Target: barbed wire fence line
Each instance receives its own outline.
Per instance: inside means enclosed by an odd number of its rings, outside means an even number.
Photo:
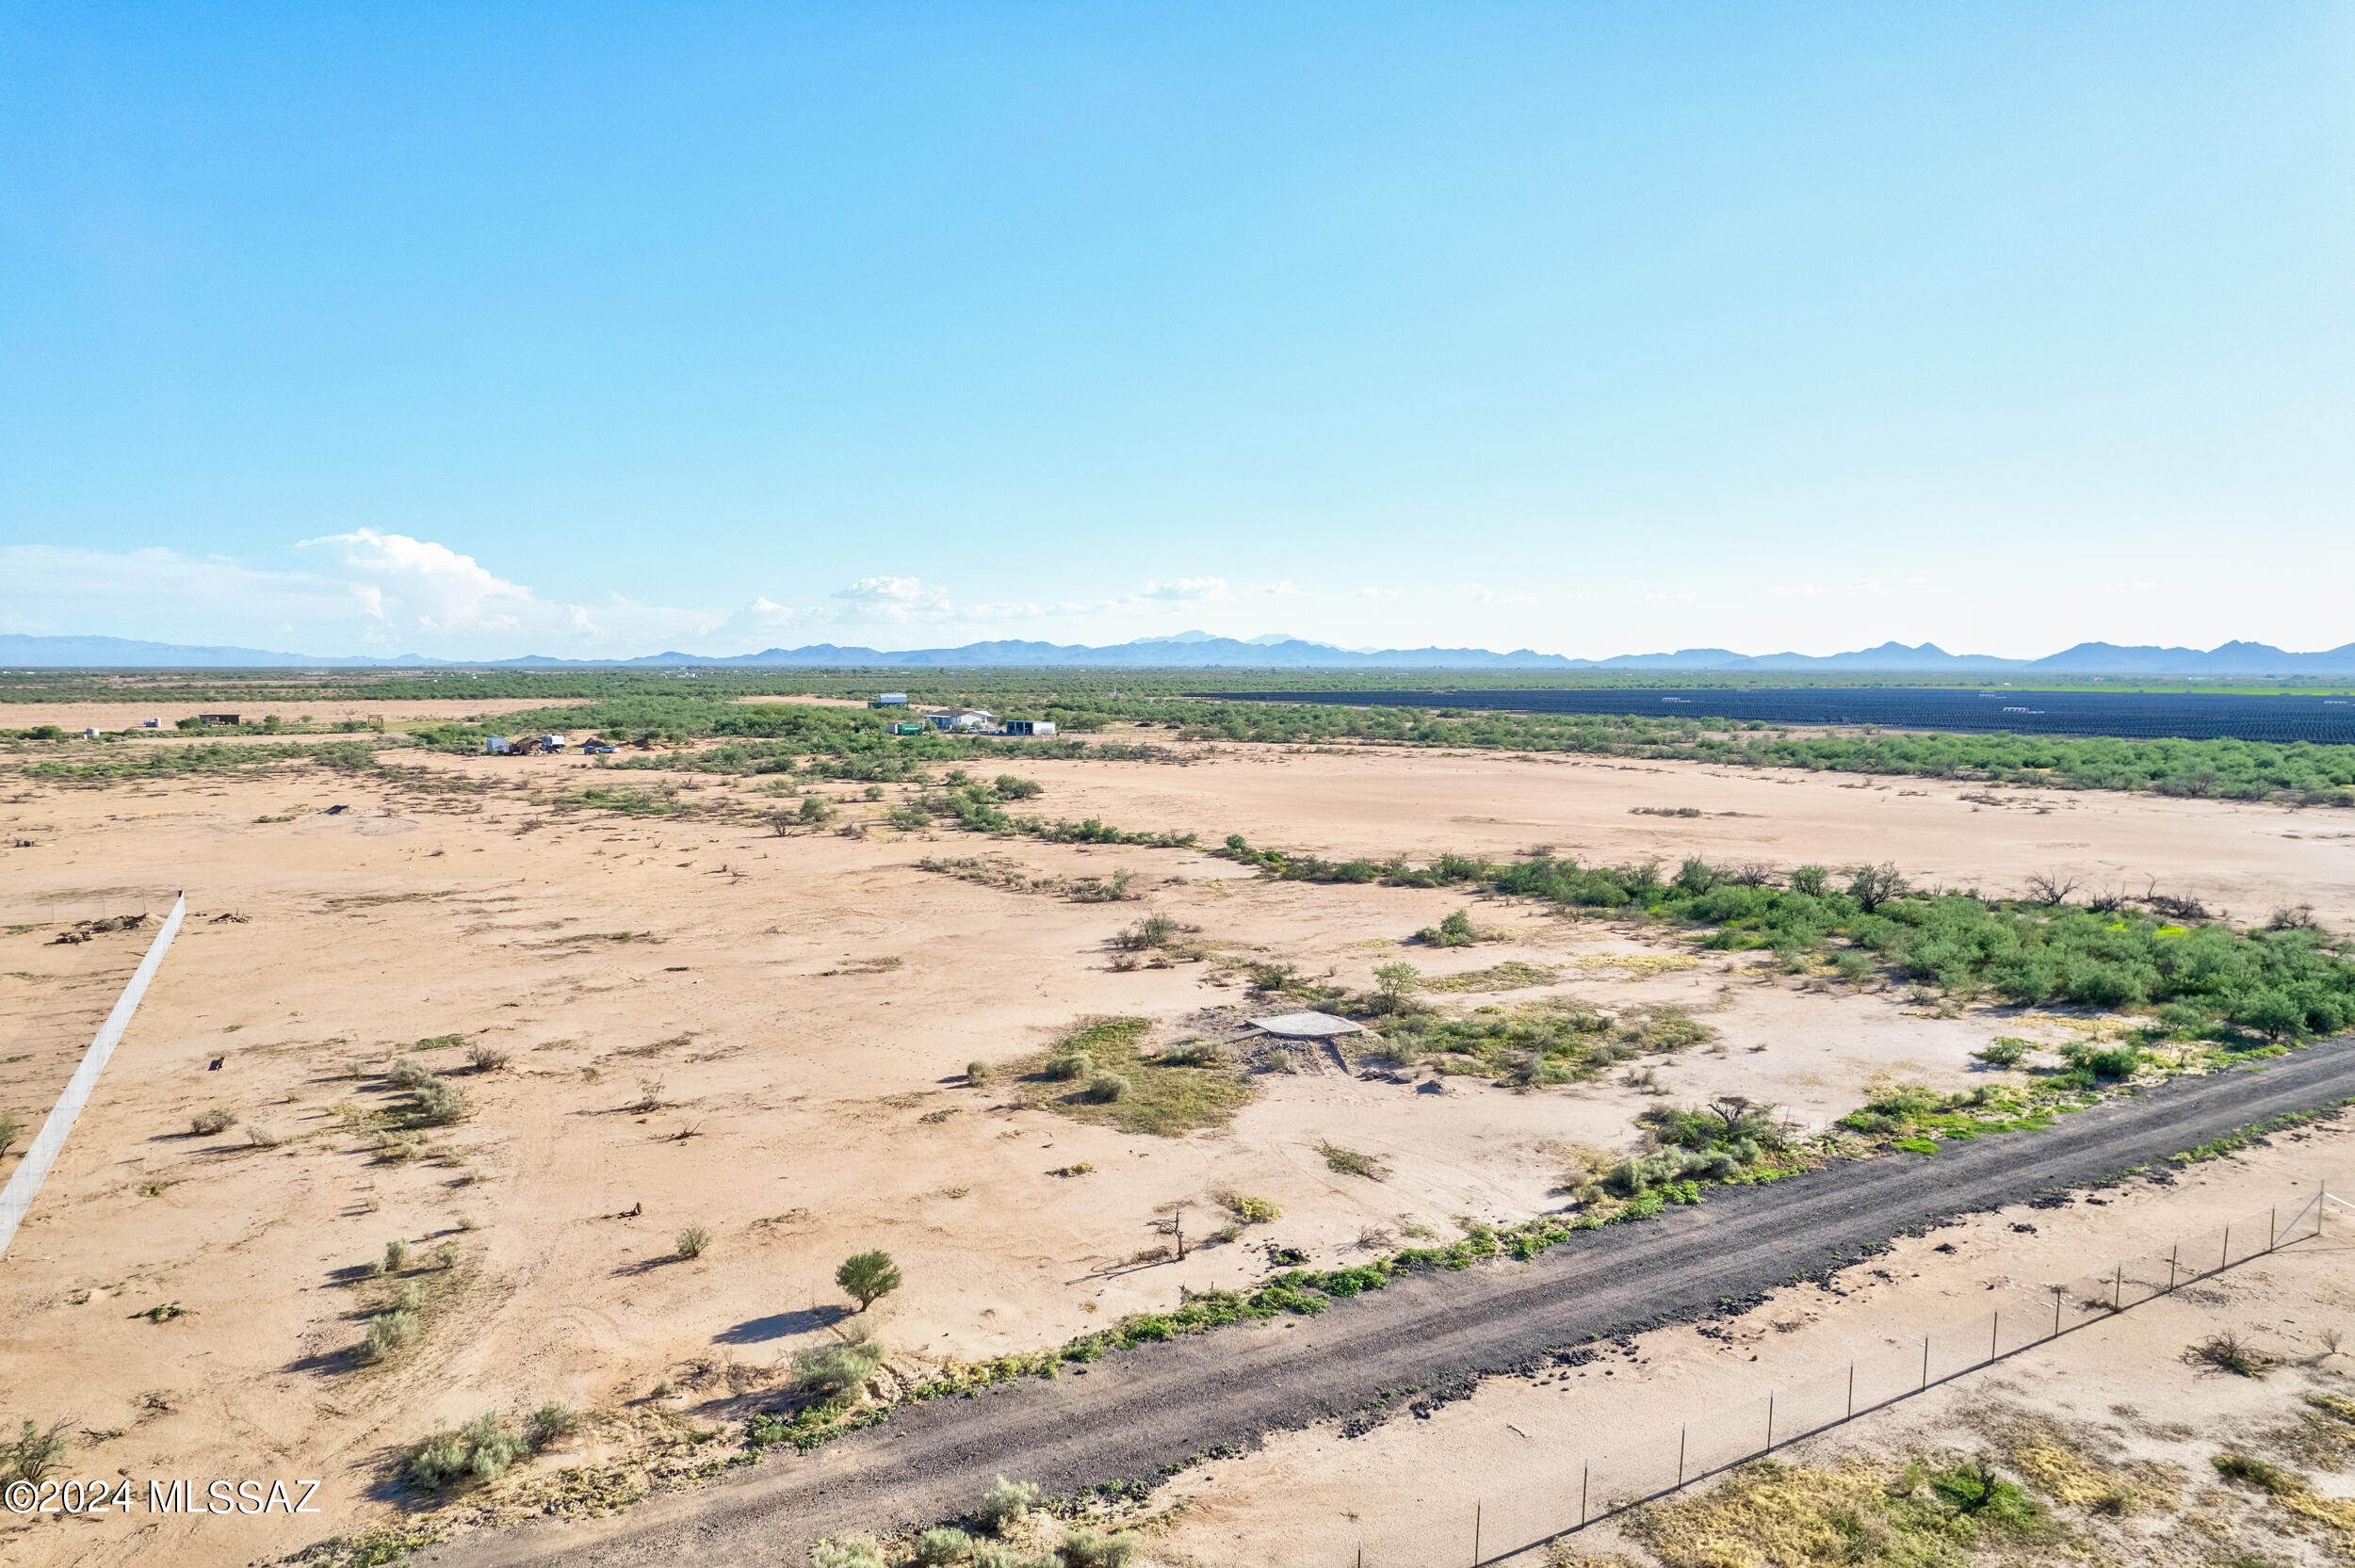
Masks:
[[[2355,1208],[2323,1184],[2295,1207],[2275,1206],[2170,1243],[2167,1251],[2120,1259],[2103,1270],[2043,1287],[2041,1300],[1943,1325],[1897,1349],[1853,1360],[1809,1382],[1735,1402],[1717,1415],[1665,1429],[1646,1439],[1566,1464],[1554,1488],[1480,1497],[1456,1515],[1350,1539],[1326,1560],[1356,1568],[1473,1568],[1512,1560],[1827,1431],[2297,1243],[2319,1240],[2331,1207]]]

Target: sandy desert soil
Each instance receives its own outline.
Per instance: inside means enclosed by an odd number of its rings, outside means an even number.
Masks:
[[[1716,1039],[1655,1064],[1676,1096],[1741,1091],[1816,1123],[1854,1106],[1876,1075],[1961,1083],[1968,1052],[2000,1032],[2067,1038],[2071,1020],[1932,1016],[1897,996],[1813,994],[1720,954],[1666,969],[1612,960],[1690,956],[1629,931],[1498,902],[1474,911],[1511,938],[1448,955],[1400,945],[1465,900],[1446,892],[1265,882],[1198,851],[793,832],[723,819],[751,784],[598,771],[572,759],[422,758],[423,782],[479,781],[469,795],[375,774],[219,774],[101,791],[0,775],[0,845],[1,961],[0,1104],[42,1111],[146,942],[137,931],[58,947],[45,903],[188,888],[191,919],[0,1273],[0,1415],[74,1416],[73,1463],[135,1474],[324,1476],[319,1521],[244,1521],[172,1534],[174,1561],[248,1560],[390,1515],[383,1482],[403,1445],[487,1408],[722,1413],[733,1393],[775,1385],[793,1348],[821,1341],[839,1308],[832,1269],[851,1251],[888,1247],[909,1283],[875,1311],[902,1365],[1046,1347],[1117,1316],[1262,1274],[1265,1254],[1240,1243],[1146,1267],[1158,1208],[1234,1189],[1280,1204],[1283,1220],[1248,1234],[1333,1263],[1368,1229],[1512,1220],[1558,1204],[1559,1144],[1627,1145],[1648,1095],[1612,1082],[1528,1095],[1457,1079],[1442,1093],[1354,1076],[1304,1051],[1226,1124],[1167,1139],[1081,1123],[962,1079],[967,1061],[1013,1062],[1095,1014],[1146,1017],[1161,1041],[1223,1029],[1248,994],[1210,963],[1115,972],[1106,940],[1145,907],[1166,911],[1232,955],[1280,959],[1364,987],[1374,965],[1404,957],[1435,976],[1518,960],[1567,966],[1551,987],[1444,997],[1455,1009],[1572,994],[1604,1008],[1687,1006]],[[1691,765],[1224,747],[1178,751],[1184,762],[1005,765],[1045,783],[1044,814],[1352,854],[1517,851],[1901,864],[1921,879],[2002,889],[2035,870],[2143,881],[2247,913],[2303,902],[2335,924],[2355,915],[2355,840],[2285,808],[2014,790],[1989,806],[1965,786],[1736,774]],[[395,1054],[455,1035],[421,1054],[465,1091],[471,1112],[415,1158],[389,1160],[340,1114],[395,1104],[380,1075]],[[1146,903],[1082,904],[918,871],[922,856],[999,856],[1038,877],[1134,873]],[[352,1352],[389,1285],[364,1271],[395,1237],[411,1243],[427,1327],[412,1351],[376,1366]],[[0,1541],[10,1560],[138,1560],[156,1541],[84,1524]],[[709,808],[680,818],[551,808],[546,799],[617,781]],[[1326,1141],[1372,1153],[1392,1172],[1381,1184],[1337,1174],[1317,1151]],[[600,1429],[555,1460],[580,1463],[625,1441]],[[237,1118],[221,1135],[191,1135],[190,1117],[217,1106]],[[674,1255],[686,1225],[714,1238],[692,1262]],[[1699,807],[1700,818],[1632,816],[1634,805]],[[883,810],[832,785],[847,819]],[[468,1066],[476,1043],[509,1053],[493,1070]]]

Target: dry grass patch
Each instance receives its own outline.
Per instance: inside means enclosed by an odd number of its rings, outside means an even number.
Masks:
[[[1528,988],[1551,983],[1558,972],[1552,967],[1518,961],[1506,961],[1494,966],[1450,976],[1425,977],[1419,982],[1421,990],[1438,993],[1470,992],[1498,992]]]
[[[1141,1018],[1110,1018],[1085,1022],[1040,1055],[1018,1065],[1027,1103],[1085,1122],[1113,1125],[1125,1132],[1177,1137],[1198,1128],[1225,1125],[1256,1093],[1250,1079],[1238,1068],[1209,1058],[1147,1056],[1139,1049],[1152,1024]],[[1116,1093],[1109,1091],[1114,1078],[1123,1084]]]
[[[2053,1544],[2062,1535],[2021,1488],[1974,1462],[1941,1468],[1914,1463],[1897,1471],[1852,1458],[1829,1469],[1764,1461],[1745,1467],[1705,1493],[1639,1509],[1628,1518],[1627,1531],[1667,1568],[1795,1568],[1827,1562],[1869,1562],[1901,1568],[1946,1568],[1975,1548],[2039,1541]]]

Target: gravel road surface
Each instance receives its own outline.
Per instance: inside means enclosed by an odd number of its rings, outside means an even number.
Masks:
[[[2355,1041],[2341,1040],[2214,1075],[2175,1079],[2061,1120],[2054,1129],[1948,1145],[1936,1156],[1903,1154],[1832,1167],[1765,1187],[1713,1189],[1706,1204],[1578,1236],[1529,1263],[1497,1260],[1459,1272],[1415,1275],[1308,1317],[1236,1327],[1105,1357],[1081,1374],[1008,1384],[975,1398],[928,1401],[805,1456],[788,1451],[703,1488],[658,1496],[617,1517],[473,1533],[420,1555],[450,1568],[799,1563],[808,1542],[833,1534],[931,1524],[962,1513],[999,1474],[1040,1482],[1050,1495],[1123,1478],[1149,1478],[1194,1454],[1363,1408],[1391,1391],[1513,1368],[1557,1347],[1750,1297],[1927,1222],[2027,1200],[2042,1189],[2092,1183],[2265,1119],[2355,1096]]]

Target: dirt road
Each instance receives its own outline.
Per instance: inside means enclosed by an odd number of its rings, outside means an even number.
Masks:
[[[1148,1478],[1192,1455],[1370,1405],[1389,1391],[1513,1367],[1552,1348],[1768,1290],[1900,1232],[1956,1214],[2022,1201],[2048,1188],[2094,1182],[2264,1119],[2355,1096],[2355,1042],[2342,1040],[2245,1069],[2168,1083],[2064,1120],[2052,1130],[1951,1145],[1935,1156],[1908,1155],[1831,1168],[1767,1187],[1719,1190],[1701,1207],[1584,1235],[1530,1263],[1494,1262],[1461,1273],[1409,1277],[1380,1292],[1338,1302],[1323,1316],[1224,1331],[1115,1355],[1056,1381],[1027,1381],[973,1399],[934,1400],[807,1456],[785,1455],[705,1489],[662,1496],[616,1518],[473,1535],[422,1555],[449,1565],[790,1563],[811,1539],[934,1522],[962,1513],[1000,1473],[1062,1493],[1121,1478]]]

